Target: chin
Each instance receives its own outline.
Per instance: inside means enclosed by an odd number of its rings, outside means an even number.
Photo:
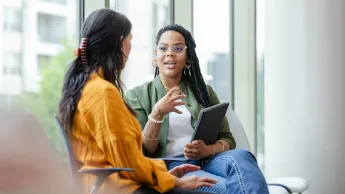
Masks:
[[[178,78],[182,76],[182,72],[176,72],[168,71],[164,71],[166,72],[162,73],[165,77],[172,78]]]

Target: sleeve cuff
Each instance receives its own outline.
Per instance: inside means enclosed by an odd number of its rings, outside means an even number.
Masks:
[[[223,141],[227,142],[230,148],[230,150],[232,150],[236,148],[236,144],[235,144],[231,141],[228,139],[224,138],[220,138],[219,140],[223,140]]]
[[[164,193],[174,188],[175,184],[175,176],[174,176],[167,171],[167,168],[163,160],[151,160],[152,162],[156,164],[156,169],[155,176],[156,174],[157,185],[153,187],[156,190],[162,193]]]

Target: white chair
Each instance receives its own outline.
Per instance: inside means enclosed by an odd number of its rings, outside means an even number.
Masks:
[[[285,194],[298,193],[300,194],[304,192],[308,189],[309,185],[308,185],[307,181],[302,178],[298,177],[281,177],[268,181],[269,190],[271,194]],[[237,116],[235,112],[231,109],[229,109],[227,116],[227,117],[229,121],[231,131],[236,141],[236,149],[240,148],[250,150],[249,143],[245,132],[243,126]]]

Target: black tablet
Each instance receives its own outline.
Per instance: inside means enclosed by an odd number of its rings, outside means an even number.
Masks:
[[[193,136],[191,140],[191,142],[195,140],[203,140],[206,145],[213,144],[217,141],[217,138],[219,133],[221,129],[221,125],[226,114],[227,110],[229,106],[229,103],[221,103],[201,110],[195,128]]]

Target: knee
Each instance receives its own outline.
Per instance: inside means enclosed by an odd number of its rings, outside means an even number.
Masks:
[[[237,149],[233,150],[230,150],[223,153],[228,156],[229,156],[234,159],[237,160],[249,159],[252,160],[256,161],[256,159],[254,155],[249,151],[245,149]]]

